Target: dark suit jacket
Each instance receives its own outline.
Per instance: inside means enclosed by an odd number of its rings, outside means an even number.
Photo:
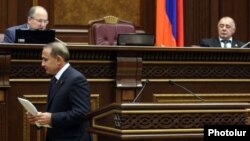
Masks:
[[[16,28],[17,29],[27,29],[28,28],[27,24],[21,24],[23,25],[14,26],[7,29],[6,30],[4,34],[4,38],[3,42],[6,43],[14,43],[15,41]]]
[[[203,47],[221,47],[220,41],[219,38],[209,38],[205,39],[202,39],[200,42],[200,46]],[[240,41],[233,39],[232,42],[232,48],[238,48],[244,45],[244,43]]]
[[[52,128],[47,128],[47,136],[46,141],[90,141],[91,137],[89,133],[85,132],[85,128],[89,126],[89,123],[85,117],[85,116],[90,110],[90,97],[88,83],[85,77],[81,73],[70,66],[62,75],[58,81],[57,80],[56,88],[53,93],[49,92],[46,107],[48,112],[52,113],[52,125],[51,123]],[[51,87],[50,85],[49,91],[50,91]]]

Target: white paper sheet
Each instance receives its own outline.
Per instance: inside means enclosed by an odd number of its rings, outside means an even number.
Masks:
[[[29,100],[18,97],[18,100],[21,104],[27,111],[33,115],[37,115],[38,112],[36,108]],[[51,126],[49,125],[41,125],[38,123],[35,124],[39,127],[46,127],[51,128]]]

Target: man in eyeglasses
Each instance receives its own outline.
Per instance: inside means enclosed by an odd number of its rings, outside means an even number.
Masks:
[[[27,22],[28,23],[16,26],[11,27],[5,30],[4,38],[3,42],[6,43],[14,43],[15,41],[15,33],[17,29],[22,29],[37,30],[45,30],[47,25],[49,21],[48,20],[48,14],[45,8],[44,8],[40,6],[35,6],[31,7],[28,13]]]
[[[213,47],[230,48],[238,48],[244,45],[244,43],[240,41],[233,38],[233,36],[236,31],[236,25],[234,21],[231,17],[223,17],[219,20],[218,24],[217,29],[218,27],[218,37],[213,38],[203,39],[200,42],[200,46],[203,47]]]

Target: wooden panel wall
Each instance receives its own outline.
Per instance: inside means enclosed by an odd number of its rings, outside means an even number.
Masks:
[[[7,95],[2,87],[0,85],[0,114],[1,112],[0,119],[0,126],[1,124],[0,131],[0,140],[3,141],[7,141],[8,137],[8,127],[7,124],[8,126],[7,122],[8,120],[7,117],[8,119],[7,112],[7,106],[6,97]]]
[[[121,18],[122,19],[128,19],[134,22],[136,26],[140,25],[140,0],[133,0],[133,2],[130,1],[132,0],[107,0],[103,1],[97,0],[86,1],[78,0],[70,0],[58,1],[54,0],[54,26],[83,26],[88,25],[88,21],[94,19],[103,17],[107,15],[115,15]],[[92,10],[95,9],[97,10]]]
[[[6,1],[5,0],[1,0],[0,3],[0,10],[1,8],[0,17],[0,32],[4,31],[2,30],[6,28],[5,25],[6,27],[6,15],[7,17],[6,13],[7,14],[6,10],[7,12]]]

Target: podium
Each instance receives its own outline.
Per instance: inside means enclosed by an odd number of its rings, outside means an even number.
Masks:
[[[102,138],[109,137],[114,138],[118,138],[115,140],[138,140],[169,139],[167,138],[176,139],[199,139],[203,138],[203,129],[204,125],[242,125],[249,124],[250,103],[115,103],[98,110],[94,111],[87,116],[92,119],[92,123],[91,127],[87,129],[90,132],[102,136]]]

